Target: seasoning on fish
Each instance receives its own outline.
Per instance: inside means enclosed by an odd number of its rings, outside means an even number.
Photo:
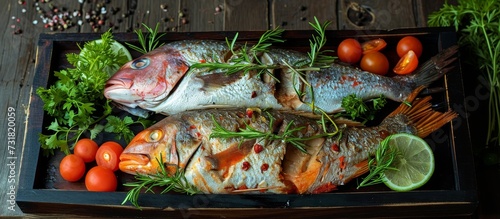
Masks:
[[[282,111],[268,110],[254,110],[251,118],[246,116],[246,109],[216,109],[188,111],[170,116],[137,134],[125,149],[120,157],[120,170],[130,174],[156,174],[161,164],[166,166],[172,174],[182,169],[188,183],[204,193],[244,193],[248,192],[287,193],[297,193],[301,194],[329,192],[357,177],[369,171],[367,159],[374,154],[380,142],[391,133],[410,133],[423,138],[452,120],[457,114],[451,111],[442,113],[431,109],[430,96],[419,99],[414,99],[424,87],[420,86],[406,99],[412,106],[402,104],[382,121],[380,125],[373,127],[341,127],[342,133],[340,137],[327,137],[322,126],[314,119]],[[290,124],[292,129],[296,128],[295,137],[309,139],[304,142],[307,153],[301,151],[293,145],[283,140],[272,140],[265,138],[248,139],[211,137],[218,125],[229,131],[238,132],[246,127],[278,135],[282,134]],[[333,131],[335,127],[326,125],[327,132]],[[159,165],[158,160],[165,161]]]
[[[310,105],[313,101],[315,106],[327,113],[342,111],[341,101],[345,96],[353,94],[365,100],[383,95],[390,99],[401,102],[407,98],[411,91],[422,85],[427,86],[441,77],[450,70],[449,64],[456,60],[453,57],[457,50],[457,46],[453,46],[443,51],[423,64],[415,73],[409,76],[386,77],[377,75],[349,66],[334,64],[319,71],[306,72],[303,82],[291,67],[296,63],[306,63],[309,59],[307,55],[294,51],[279,49],[272,49],[258,54],[256,62],[273,67],[267,74],[259,74],[255,72],[239,72],[229,75],[220,70],[207,71],[202,68],[191,67],[198,63],[226,63],[233,54],[225,42],[202,40],[189,40],[169,43],[126,64],[107,81],[104,96],[129,108],[139,108],[168,115],[190,110],[215,108],[256,107],[265,109],[313,111]]]

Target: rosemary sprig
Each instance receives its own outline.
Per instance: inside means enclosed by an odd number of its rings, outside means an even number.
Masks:
[[[153,188],[156,187],[165,187],[160,194],[163,194],[172,191],[183,193],[191,195],[199,193],[198,189],[195,186],[188,183],[185,177],[183,169],[178,168],[174,174],[169,174],[164,166],[163,161],[161,154],[160,153],[160,158],[156,158],[156,160],[159,164],[160,169],[156,174],[152,175],[137,174],[135,178],[138,182],[125,183],[124,186],[133,187],[132,189],[128,191],[122,205],[129,201],[136,207],[140,208],[138,201],[139,193],[140,195],[142,189],[145,189],[145,193],[149,192],[154,193]]]
[[[359,189],[360,187],[369,186],[385,182],[384,181],[384,175],[383,175],[386,170],[398,170],[391,166],[391,165],[396,157],[399,153],[395,148],[390,148],[389,143],[391,136],[389,136],[381,142],[379,147],[377,148],[375,157],[369,160],[369,173],[357,187]]]
[[[324,54],[333,50],[322,50],[326,43],[326,34],[325,34],[327,26],[332,22],[328,21],[321,24],[316,17],[314,17],[315,23],[308,22],[313,27],[316,32],[317,36],[311,36],[314,37],[310,41],[310,46],[311,50],[308,54],[310,59],[309,67],[314,67],[314,66],[322,68],[323,67],[327,67],[335,61],[335,57]]]
[[[126,42],[126,43],[130,48],[135,50],[143,54],[153,50],[158,47],[162,46],[164,44],[159,44],[159,40],[163,35],[164,37],[165,33],[158,35],[159,22],[158,24],[157,22],[155,29],[150,28],[150,27],[145,24],[142,24],[147,31],[147,33],[145,36],[143,33],[140,29],[133,31],[137,34],[139,42],[141,47],[131,44]]]
[[[260,131],[254,128],[248,124],[245,124],[245,128],[241,128],[237,131],[230,131],[223,127],[217,122],[213,116],[212,117],[215,127],[212,131],[210,138],[232,138],[253,139],[262,138],[266,140],[280,140],[286,143],[289,143],[293,145],[303,153],[307,153],[306,146],[303,141],[305,141],[326,136],[326,134],[318,135],[313,136],[304,138],[296,136],[295,133],[305,128],[304,126],[300,126],[292,128],[294,124],[293,120],[289,122],[282,133],[283,134],[278,134],[272,133],[273,128],[275,119],[271,114],[267,112],[269,119],[269,129],[272,131],[266,132]]]
[[[259,74],[269,72],[270,69],[276,69],[281,66],[275,65],[266,65],[261,63],[258,57],[258,55],[269,50],[269,48],[274,43],[280,43],[285,41],[280,37],[284,30],[279,28],[274,28],[276,29],[268,30],[260,37],[258,42],[249,48],[246,43],[239,48],[236,45],[237,39],[239,34],[237,32],[231,41],[226,37],[226,42],[232,54],[231,58],[225,62],[216,62],[196,63],[191,66],[193,68],[205,68],[210,71],[215,70],[222,70],[227,74],[231,74],[243,71],[246,73],[253,70],[258,70]]]

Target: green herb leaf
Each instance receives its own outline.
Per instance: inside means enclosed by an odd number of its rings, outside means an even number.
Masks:
[[[165,187],[161,192],[161,194],[171,191],[179,192],[184,193],[191,195],[199,193],[199,190],[193,185],[189,183],[185,177],[183,169],[177,167],[175,174],[170,174],[166,169],[161,154],[160,154],[159,158],[160,159],[156,158],[160,168],[156,174],[151,175],[137,174],[135,177],[136,182],[126,183],[123,185],[128,187],[132,187],[132,189],[128,191],[122,205],[129,201],[136,207],[140,208],[138,201],[139,195],[143,189],[147,192],[154,193],[152,188],[159,187]]]
[[[389,136],[382,141],[376,151],[376,157],[369,159],[369,174],[359,184],[357,188],[374,185],[381,183],[383,183],[384,177],[384,171],[389,169],[396,170],[391,165],[399,152],[397,151],[391,151],[388,143],[391,137]]]

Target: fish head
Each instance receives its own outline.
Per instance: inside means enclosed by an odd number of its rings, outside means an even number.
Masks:
[[[117,103],[127,107],[134,108],[138,106],[142,108],[147,108],[151,106],[155,106],[162,102],[167,97],[175,86],[189,69],[188,65],[184,62],[181,54],[175,49],[167,47],[160,47],[123,65],[106,83],[104,91],[104,96],[109,99]]]
[[[171,174],[175,173],[180,168],[185,168],[191,157],[201,144],[201,140],[198,135],[188,127],[182,126],[182,122],[168,123],[172,121],[167,118],[140,132],[131,140],[120,156],[120,160],[119,167],[121,171],[131,174],[137,174],[137,173],[150,175],[155,174],[164,167],[167,172]]]

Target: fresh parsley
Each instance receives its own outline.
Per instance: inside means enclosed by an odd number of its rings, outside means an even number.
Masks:
[[[384,107],[387,102],[386,98],[382,95],[369,101],[365,101],[354,94],[350,94],[342,99],[341,106],[345,111],[336,115],[337,117],[342,116],[346,116],[353,120],[359,121],[363,123],[374,119],[377,112]],[[368,104],[371,102],[373,104]]]
[[[113,40],[111,32],[102,33],[100,42],[92,41],[85,43],[79,54],[72,53],[67,55],[68,62],[74,67],[54,72],[55,82],[47,88],[43,87],[37,88],[36,92],[40,97],[44,103],[43,108],[47,115],[53,119],[48,127],[46,132],[39,135],[39,141],[45,155],[53,154],[55,150],[59,149],[68,155],[75,142],[85,135],[90,135],[90,138],[94,138],[103,131],[116,134],[117,138],[124,137],[126,140],[131,138],[132,132],[129,128],[131,125],[139,123],[144,125],[148,123],[142,120],[132,122],[130,117],[121,121],[116,117],[111,115],[112,111],[111,101],[106,99],[103,94],[105,84],[110,75],[117,71],[122,65],[129,61],[127,56],[123,53],[118,52],[112,48]],[[100,123],[105,120],[109,121],[105,126]]]

